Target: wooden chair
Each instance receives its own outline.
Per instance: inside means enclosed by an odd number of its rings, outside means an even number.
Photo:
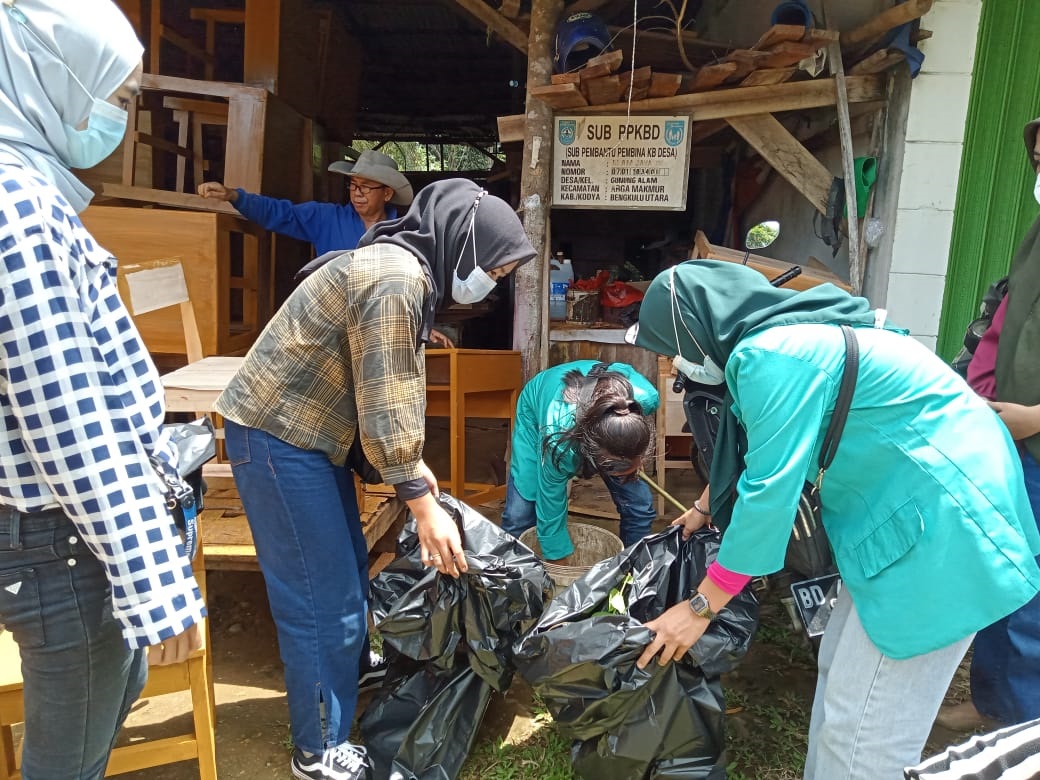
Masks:
[[[215,735],[215,705],[208,621],[203,621],[203,647],[180,664],[150,668],[148,680],[140,698],[144,699],[185,690],[190,691],[192,704],[192,729],[184,734],[117,747],[112,752],[106,772],[106,777],[191,759],[198,759],[200,780],[216,780]],[[17,780],[20,776],[20,753],[15,750],[12,726],[24,720],[23,684],[19,650],[10,632],[0,632],[0,780]],[[206,593],[203,553],[201,546],[192,567],[204,597]]]
[[[191,193],[204,181],[204,173],[210,170],[210,162],[206,159],[203,142],[203,132],[206,127],[215,126],[224,128],[225,136],[228,120],[228,103],[209,100],[201,100],[171,96],[163,96],[163,107],[172,111],[173,119],[178,127],[178,133],[176,167],[176,191],[186,193],[186,162],[191,159],[193,175]],[[185,149],[190,149],[190,154],[183,153]],[[189,146],[189,132],[191,137]]]

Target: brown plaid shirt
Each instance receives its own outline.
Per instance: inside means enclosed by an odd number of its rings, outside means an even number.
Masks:
[[[334,464],[342,465],[359,426],[365,455],[389,485],[421,477],[418,467],[424,444],[426,395],[424,349],[416,346],[425,300],[433,291],[415,256],[402,248],[387,244],[375,244],[335,258],[305,280],[274,316],[248,354],[243,365],[216,402],[216,411],[241,425],[259,429],[300,448],[323,451]]]

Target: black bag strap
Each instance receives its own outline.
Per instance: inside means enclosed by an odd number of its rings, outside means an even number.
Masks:
[[[835,456],[850,409],[858,375],[859,359],[858,341],[852,328],[847,325],[841,325],[845,343],[845,363],[832,417],[824,438],[819,457],[819,471],[814,484],[816,491],[820,489],[824,474]]]

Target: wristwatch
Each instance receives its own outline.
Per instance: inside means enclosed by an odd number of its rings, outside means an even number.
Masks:
[[[708,599],[700,592],[696,592],[693,597],[689,600],[689,604],[692,611],[702,618],[712,621],[717,617],[717,613],[711,609]]]

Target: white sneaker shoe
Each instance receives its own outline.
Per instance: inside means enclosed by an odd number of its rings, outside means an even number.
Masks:
[[[327,749],[321,754],[307,755],[298,748],[294,749],[291,761],[292,776],[301,780],[369,780],[371,774],[366,749],[346,742],[338,746]]]

